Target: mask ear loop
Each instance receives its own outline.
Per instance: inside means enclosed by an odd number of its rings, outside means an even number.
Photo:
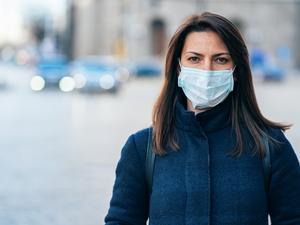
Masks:
[[[236,65],[232,68],[232,73],[235,71]]]
[[[180,67],[178,72],[178,76],[180,73],[182,68],[182,64],[181,63],[180,58],[178,58],[179,67]]]
[[[181,62],[179,57],[178,60],[178,61],[181,68]]]
[[[236,67],[236,65],[235,65],[232,70],[232,75],[235,83],[237,80],[237,78],[234,74]]]

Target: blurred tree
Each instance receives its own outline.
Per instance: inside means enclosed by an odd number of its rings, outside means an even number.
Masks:
[[[67,15],[66,28],[65,28],[63,44],[62,48],[63,54],[67,56],[67,58],[71,60],[72,59],[74,58],[74,41],[75,23],[75,13],[76,8],[73,0],[68,0],[67,3]]]
[[[41,43],[45,36],[46,31],[45,26],[45,22],[43,18],[39,18],[35,20],[31,23],[31,26],[32,32],[38,43]]]
[[[298,1],[294,4],[296,4],[296,8],[298,13],[296,14],[297,16],[296,21],[295,19],[296,27],[295,25],[296,33],[295,42],[299,44],[296,44],[296,48],[294,52],[295,54],[295,62],[298,69],[300,69],[300,46],[299,42],[300,38],[300,1]]]
[[[162,19],[158,18],[156,18],[151,22],[151,26],[152,44],[152,54],[156,56],[160,56],[164,53],[166,40],[166,28],[165,23]]]

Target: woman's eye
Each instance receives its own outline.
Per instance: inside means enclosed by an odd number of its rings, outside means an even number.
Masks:
[[[219,64],[226,64],[229,60],[227,58],[223,58],[219,57],[218,59],[217,57],[215,61]]]
[[[199,61],[199,57],[191,57],[187,59],[191,62],[194,63],[200,62]]]

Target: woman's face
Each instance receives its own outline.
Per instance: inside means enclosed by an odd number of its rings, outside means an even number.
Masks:
[[[192,32],[187,35],[182,51],[181,56],[181,63],[183,66],[196,68],[204,70],[221,70],[232,69],[234,64],[232,59],[226,46],[224,43],[216,33],[212,31],[202,31],[200,32]]]

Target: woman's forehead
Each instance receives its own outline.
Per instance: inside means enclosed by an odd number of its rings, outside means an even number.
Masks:
[[[228,50],[225,44],[218,34],[212,31],[203,31],[199,32],[192,32],[188,34],[185,40],[183,48],[183,53],[186,52],[195,52],[200,54],[211,53],[218,54],[222,52],[223,53],[228,53]]]

